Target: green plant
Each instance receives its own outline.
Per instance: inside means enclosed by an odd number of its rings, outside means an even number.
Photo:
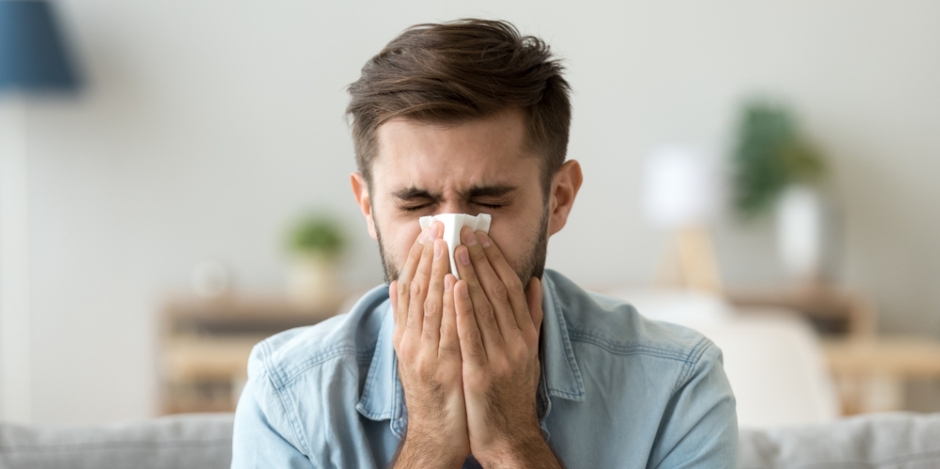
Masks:
[[[732,157],[734,173],[734,203],[740,214],[746,218],[753,218],[767,211],[772,205],[783,188],[792,183],[803,183],[814,184],[820,182],[826,174],[826,166],[822,155],[800,136],[793,117],[785,107],[762,101],[751,101],[744,106],[738,128],[736,146]]]
[[[293,224],[288,233],[287,246],[289,251],[296,254],[310,254],[319,256],[329,259],[334,259],[340,256],[346,246],[347,240],[341,224],[335,217],[322,213],[311,213],[301,218]]]

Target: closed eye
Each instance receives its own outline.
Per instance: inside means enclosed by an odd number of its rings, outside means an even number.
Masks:
[[[401,209],[407,211],[411,212],[421,210],[426,208],[430,206],[430,204],[422,204],[424,205],[413,206],[401,207]]]

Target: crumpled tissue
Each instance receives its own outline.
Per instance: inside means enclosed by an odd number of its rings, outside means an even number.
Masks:
[[[475,231],[481,231],[488,233],[491,222],[491,215],[483,213],[476,216],[466,214],[447,213],[431,216],[420,217],[419,222],[422,230],[428,228],[434,220],[441,221],[444,227],[443,240],[447,242],[451,269],[451,273],[459,280],[459,275],[455,264],[454,251],[457,245],[461,244],[460,233],[463,226],[468,226]]]

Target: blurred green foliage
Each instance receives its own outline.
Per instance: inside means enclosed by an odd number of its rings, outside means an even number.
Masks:
[[[334,216],[321,212],[313,212],[302,217],[294,223],[288,233],[287,248],[292,254],[315,255],[332,260],[340,256],[346,247],[347,239],[341,224]]]
[[[765,101],[752,100],[744,105],[738,126],[736,147],[732,156],[735,207],[744,218],[751,219],[769,211],[781,191],[788,185],[794,183],[816,184],[824,179],[827,169],[823,156],[811,145],[801,138],[793,116],[785,107]]]

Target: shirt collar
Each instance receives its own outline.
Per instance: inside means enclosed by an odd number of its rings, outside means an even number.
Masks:
[[[383,317],[377,339],[376,345],[361,397],[356,407],[363,416],[375,421],[389,420],[392,431],[399,437],[403,436],[407,418],[403,392],[397,370],[397,359],[392,342],[394,319],[387,296],[387,284],[383,289],[386,300],[377,306],[376,312]],[[549,396],[582,402],[584,398],[584,388],[582,379],[570,341],[564,314],[553,277],[561,275],[551,270],[547,270],[542,279],[544,317],[541,332],[542,344],[542,374],[540,378],[540,388],[545,390]],[[372,306],[374,302],[361,302]]]

